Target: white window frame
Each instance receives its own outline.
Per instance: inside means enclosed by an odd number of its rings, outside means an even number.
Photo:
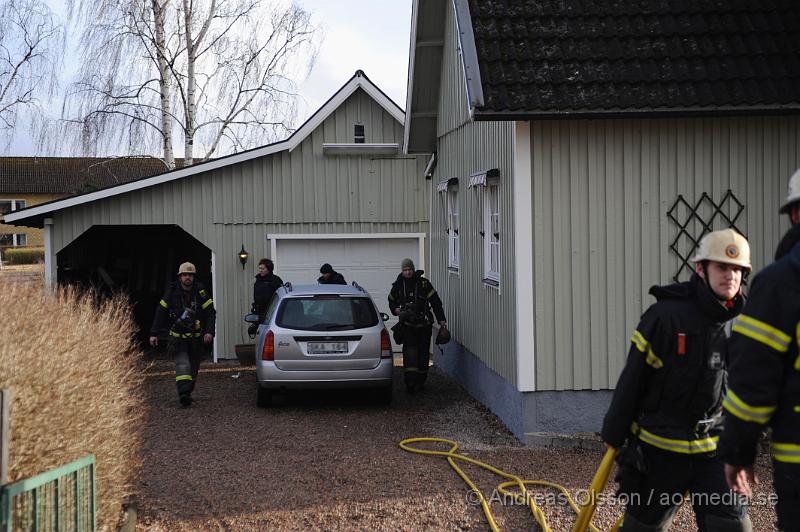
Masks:
[[[0,202],[9,202],[11,205],[11,209],[8,213],[23,209],[27,207],[27,201],[24,199],[4,198],[0,198]],[[13,233],[10,247],[14,247],[27,245],[27,233]],[[17,204],[21,203],[22,205],[18,207]],[[24,239],[25,243],[19,242]]]
[[[448,239],[448,268],[454,270],[458,270],[460,266],[460,217],[458,201],[458,187],[451,187],[446,192],[446,220]]]
[[[4,198],[0,197],[0,202],[10,202],[11,206],[11,210],[8,212],[12,212],[23,209],[27,207],[27,200],[23,199]],[[21,207],[17,209],[17,203],[22,203]]]
[[[27,245],[27,234],[23,233],[2,233],[5,234],[9,234],[11,237],[11,243],[7,247],[14,247],[23,246]],[[23,244],[21,240],[26,240]]]
[[[500,284],[500,237],[501,233],[500,222],[500,190],[499,183],[487,183],[484,192],[486,196],[483,203],[484,207],[483,211],[484,256],[484,279],[490,281]]]

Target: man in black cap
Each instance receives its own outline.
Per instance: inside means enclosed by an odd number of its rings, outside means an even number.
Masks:
[[[342,274],[335,271],[330,264],[326,263],[321,266],[320,271],[321,275],[318,279],[318,284],[339,284],[343,285],[347,284]]]
[[[446,329],[446,320],[441,300],[429,280],[423,277],[423,270],[415,270],[413,261],[406,257],[401,264],[401,272],[394,283],[388,296],[389,307],[392,313],[400,318],[398,325],[400,337],[395,336],[397,343],[403,344],[403,360],[405,384],[410,394],[422,389],[427,376],[430,356],[430,346],[434,316],[442,329]]]

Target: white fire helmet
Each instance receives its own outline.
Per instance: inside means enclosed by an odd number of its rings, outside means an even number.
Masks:
[[[800,168],[793,173],[789,180],[788,187],[788,192],[786,200],[783,203],[780,208],[779,213],[782,214],[788,213],[794,203],[800,201]]]
[[[178,275],[180,275],[185,273],[196,274],[196,269],[194,265],[189,262],[185,262],[181,264],[179,268]]]
[[[727,264],[736,265],[751,271],[752,267],[750,261],[750,248],[748,243],[744,236],[731,229],[724,229],[709,233],[702,238],[699,244],[696,254],[692,257],[691,261],[697,263],[706,260]]]

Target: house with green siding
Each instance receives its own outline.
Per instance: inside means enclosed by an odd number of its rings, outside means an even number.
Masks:
[[[643,310],[655,301],[647,294],[651,285],[689,279],[693,247],[707,231],[733,226],[750,239],[756,271],[770,262],[776,245],[789,223],[777,214],[789,177],[800,163],[800,3],[778,0],[763,2],[564,1],[514,2],[509,0],[414,0],[404,141],[408,154],[432,153],[429,276],[442,297],[454,340],[434,362],[497,414],[523,442],[540,442],[543,433],[597,432],[630,345],[630,336]]]

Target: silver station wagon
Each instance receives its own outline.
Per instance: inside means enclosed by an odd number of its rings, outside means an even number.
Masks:
[[[291,389],[364,387],[376,389],[380,402],[389,403],[392,397],[393,358],[389,334],[384,325],[387,315],[379,312],[370,295],[358,285],[292,285],[288,283],[277,290],[271,301],[263,323],[258,328],[256,347],[257,405],[262,408],[270,405],[274,392]],[[249,322],[258,322],[258,315],[249,315],[244,319]]]

